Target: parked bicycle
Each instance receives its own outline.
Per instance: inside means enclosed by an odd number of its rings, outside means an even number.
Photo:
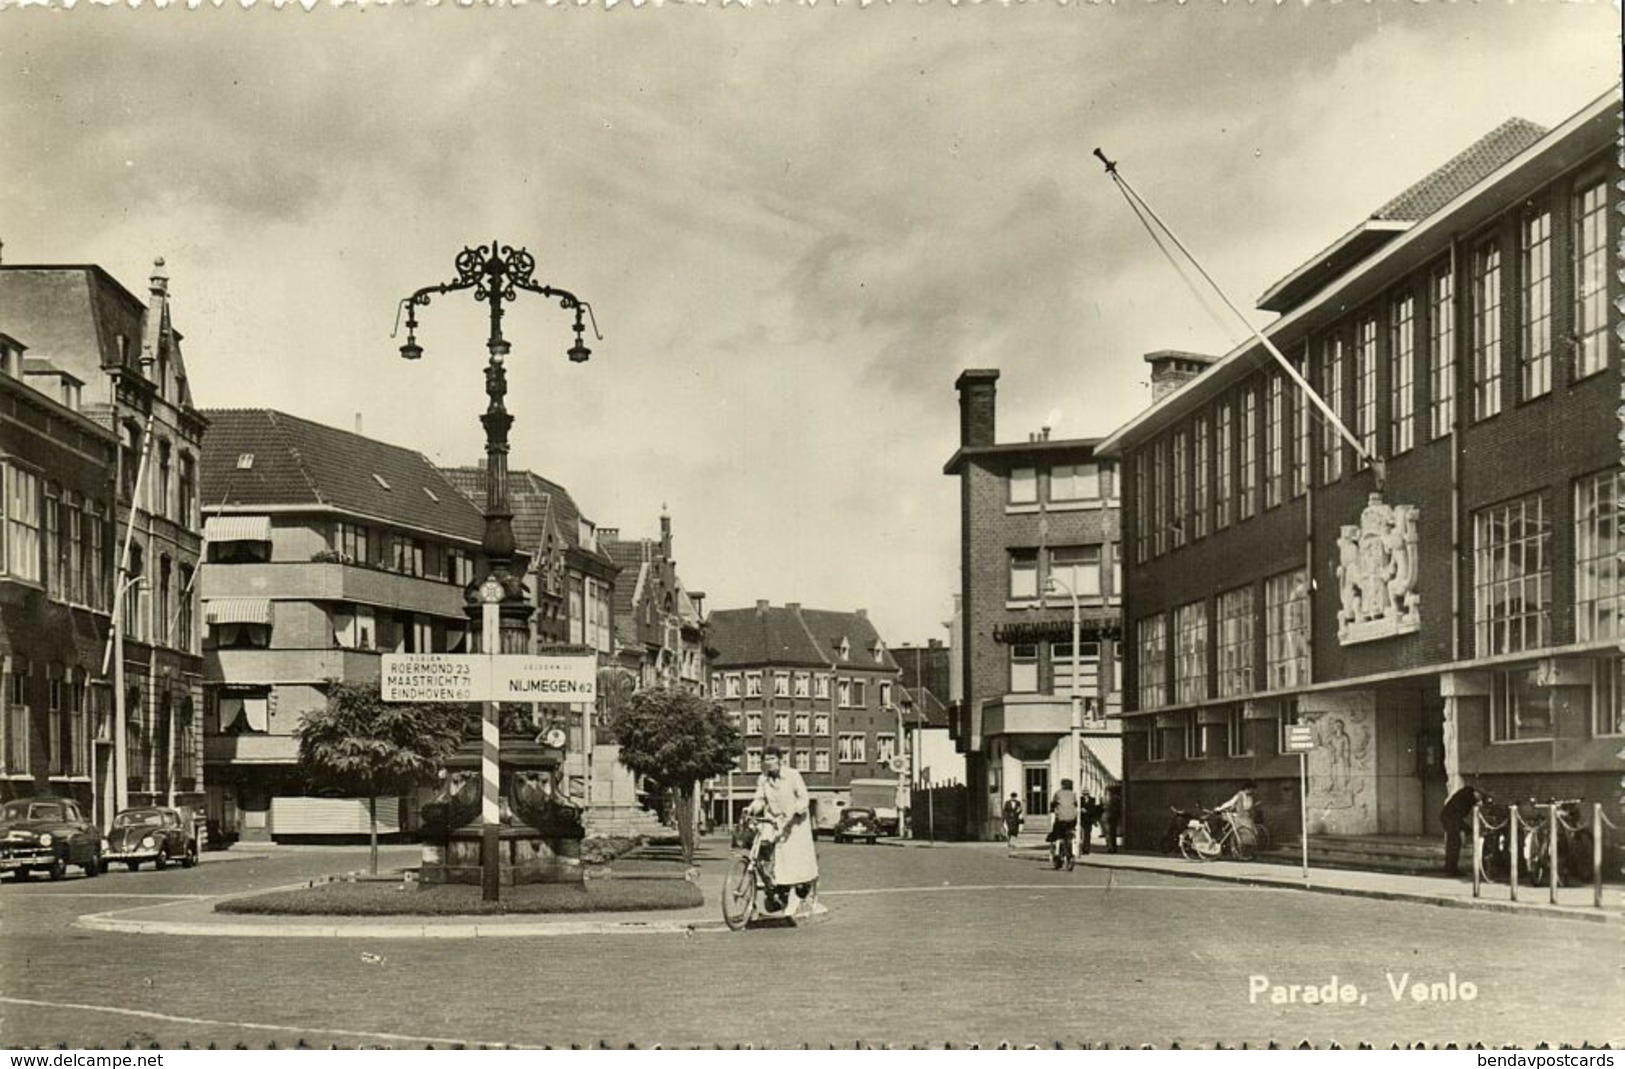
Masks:
[[[1202,861],[1214,860],[1226,854],[1239,861],[1252,861],[1256,855],[1256,834],[1253,828],[1238,822],[1233,814],[1202,809],[1197,811],[1188,821],[1178,840],[1179,849],[1187,859]]]
[[[779,826],[770,819],[748,816],[742,822],[746,831],[735,839],[735,843],[748,842],[729,869],[722,888],[722,909],[725,922],[731,930],[743,930],[757,917],[787,917],[791,888],[776,886],[773,877],[773,847]],[[816,900],[817,880],[793,888],[800,899],[796,912],[810,914]]]
[[[1580,826],[1582,799],[1554,799],[1541,804],[1532,799],[1526,804],[1530,807],[1527,816],[1520,806],[1520,822],[1527,825],[1521,843],[1524,878],[1535,886],[1548,885],[1551,875],[1551,863],[1552,805],[1556,806],[1558,883],[1564,886],[1589,884],[1593,876],[1593,838],[1591,830]]]

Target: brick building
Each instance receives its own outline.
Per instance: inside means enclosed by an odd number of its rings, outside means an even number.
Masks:
[[[808,609],[792,602],[779,609],[759,600],[754,608],[716,610],[709,615],[709,644],[714,652],[710,674],[711,696],[727,711],[745,737],[746,758],[740,774],[733,777],[731,799],[724,784],[715,793],[725,812],[735,815],[751,800],[765,745],[776,744],[786,751],[788,764],[802,772],[812,797],[816,826],[828,827],[849,799],[852,780],[877,779],[899,782],[890,760],[899,753],[899,666],[864,611],[844,612]]]
[[[312,797],[299,761],[295,731],[303,714],[326,705],[325,681],[370,682],[379,679],[383,653],[466,652],[469,624],[463,591],[473,583],[484,527],[480,511],[419,453],[271,410],[212,410],[201,470],[208,554],[201,576],[209,693],[205,730],[209,819],[221,833],[252,841],[367,832],[366,800]],[[409,799],[399,809],[380,810],[381,829],[411,824],[416,810]]]
[[[1000,838],[1000,801],[1018,793],[1028,813],[1045,813],[1062,779],[1080,775],[1079,786],[1098,795],[1120,776],[1118,728],[1105,718],[1118,708],[1118,642],[1120,631],[1119,502],[1115,464],[1097,459],[1095,439],[1051,440],[1047,429],[1021,442],[996,442],[996,370],[966,370],[959,378],[960,446],[943,470],[961,481],[961,589],[956,635],[960,642],[963,695],[950,728],[965,761],[970,826],[964,831],[974,838]],[[1078,647],[1073,650],[1073,605],[1079,612]],[[1073,732],[1081,727],[1079,753],[1069,753]],[[1079,697],[1079,723],[1074,724],[1073,693]]]
[[[200,551],[197,470],[206,422],[193,403],[169,299],[169,278],[156,260],[145,305],[97,265],[0,266],[0,327],[14,340],[7,379],[6,560],[0,640],[5,647],[6,765],[12,777],[0,791],[75,794],[106,822],[121,796],[128,804],[201,804],[202,664],[198,644],[195,583]],[[123,615],[124,647],[103,676],[104,646],[114,607]],[[122,753],[125,782],[114,782],[115,756]],[[113,728],[122,702],[125,726],[122,739]]]
[[[1282,752],[1286,724],[1312,727],[1307,806],[1311,835],[1438,835],[1437,813],[1448,792],[1467,779],[1504,798],[1584,797],[1621,821],[1618,752],[1625,738],[1620,642],[1625,636],[1625,586],[1619,558],[1622,482],[1618,439],[1620,284],[1611,259],[1621,236],[1608,196],[1621,177],[1616,146],[1621,107],[1617,88],[1549,132],[1512,120],[1392,200],[1268,291],[1259,306],[1280,315],[1264,332],[1339,414],[1364,452],[1333,431],[1261,346],[1247,343],[1182,384],[1097,446],[1125,468],[1127,666],[1124,721],[1130,845],[1153,846],[1169,806],[1221,801],[1246,778],[1258,779],[1276,839],[1299,831],[1298,758]]]

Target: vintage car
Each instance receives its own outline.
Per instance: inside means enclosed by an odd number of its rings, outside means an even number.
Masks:
[[[880,828],[874,810],[864,807],[848,806],[842,812],[839,820],[832,834],[835,842],[840,843],[848,840],[863,839],[872,845],[880,833]]]
[[[101,834],[86,818],[78,803],[72,799],[37,797],[13,800],[0,807],[0,872],[12,871],[18,880],[27,879],[33,870],[46,871],[53,880],[62,879],[70,865],[80,866],[86,877],[99,875],[104,869]]]
[[[172,860],[187,868],[197,864],[198,846],[194,823],[190,813],[170,807],[137,807],[120,811],[114,818],[103,848],[104,863],[122,862],[132,871],[137,871],[142,863],[149,862],[162,871]]]

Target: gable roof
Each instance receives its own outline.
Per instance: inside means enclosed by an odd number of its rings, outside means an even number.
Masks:
[[[200,495],[205,511],[249,511],[256,507],[304,505],[477,543],[483,538],[483,515],[421,453],[269,409],[218,409],[205,412],[211,423],[200,462]],[[252,463],[240,468],[239,458],[252,453]]]
[[[581,541],[582,513],[567,490],[559,484],[528,470],[509,471],[508,484],[509,504],[514,513],[513,524],[516,544],[522,552],[535,553],[546,546],[550,532],[563,541],[563,549],[578,549],[601,560],[610,559],[601,549],[588,548]],[[482,515],[486,494],[486,473],[483,466],[441,467],[440,472]]]
[[[779,608],[760,601],[755,608],[713,610],[708,616],[708,643],[716,652],[713,668],[772,665],[832,668],[841,666],[879,670],[898,670],[888,651],[876,662],[873,651],[883,645],[872,624],[860,613],[805,609],[795,603]],[[851,658],[841,662],[838,650],[844,637],[850,644]]]

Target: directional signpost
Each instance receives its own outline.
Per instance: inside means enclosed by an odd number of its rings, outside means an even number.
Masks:
[[[1302,875],[1307,882],[1308,876],[1308,850],[1307,843],[1308,833],[1307,810],[1307,755],[1314,747],[1312,729],[1309,725],[1301,723],[1287,724],[1286,751],[1298,753],[1300,760],[1300,810]]]

